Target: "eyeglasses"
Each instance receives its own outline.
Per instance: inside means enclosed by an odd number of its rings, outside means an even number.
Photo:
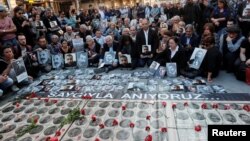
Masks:
[[[24,13],[20,12],[18,13],[16,13],[20,15]]]

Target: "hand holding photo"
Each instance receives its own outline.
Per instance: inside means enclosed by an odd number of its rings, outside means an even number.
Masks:
[[[18,83],[26,79],[28,79],[28,75],[26,70],[24,62],[22,58],[18,58],[20,59],[14,61],[12,64],[14,70],[16,75],[17,81]]]
[[[113,52],[105,52],[104,61],[105,64],[108,65],[112,65],[115,60],[115,54],[117,53]]]
[[[50,21],[50,25],[52,29],[53,28],[57,27],[57,22],[55,21]]]
[[[195,50],[193,52],[189,62],[189,66],[190,68],[199,69],[201,64],[202,64],[202,62],[206,54],[207,50],[199,48],[195,48]]]
[[[149,54],[151,51],[151,45],[143,45],[142,48],[142,53],[145,54]]]
[[[155,70],[155,71],[159,68],[160,64],[158,62],[154,61],[153,61],[149,68]]]
[[[124,54],[120,56],[119,57],[119,63],[122,65],[126,65],[131,64],[131,56],[128,54]]]

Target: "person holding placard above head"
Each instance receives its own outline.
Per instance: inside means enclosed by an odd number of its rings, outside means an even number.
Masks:
[[[149,67],[150,66],[153,60],[155,53],[157,47],[158,49],[159,43],[158,36],[156,32],[149,28],[149,21],[147,19],[143,19],[142,22],[142,30],[140,30],[137,34],[136,42],[136,46],[139,50],[140,58],[139,62],[139,66],[144,67],[146,63]]]

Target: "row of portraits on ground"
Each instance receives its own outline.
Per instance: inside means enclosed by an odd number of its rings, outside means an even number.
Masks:
[[[83,51],[74,53],[68,53],[63,56],[62,54],[58,54],[52,55],[50,54],[49,50],[43,50],[37,52],[38,59],[38,63],[41,64],[48,64],[52,62],[52,67],[55,69],[60,69],[64,67],[76,67],[81,68],[88,67],[88,55],[87,53]],[[104,60],[104,64],[107,65],[109,65],[116,61],[116,52],[105,52]],[[119,63],[122,64],[131,64],[131,57],[129,54],[125,54],[121,56],[119,56]]]

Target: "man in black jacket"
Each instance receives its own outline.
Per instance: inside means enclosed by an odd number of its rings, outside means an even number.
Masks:
[[[153,30],[149,28],[149,21],[147,19],[143,19],[142,24],[142,30],[137,33],[136,46],[138,48],[140,56],[139,65],[139,66],[144,67],[147,62],[148,67],[152,63],[156,50],[157,49],[159,45],[159,41],[157,33]],[[143,46],[148,46],[149,52],[148,51],[146,55],[144,51],[143,53]]]

